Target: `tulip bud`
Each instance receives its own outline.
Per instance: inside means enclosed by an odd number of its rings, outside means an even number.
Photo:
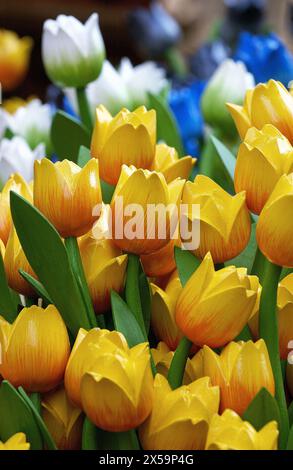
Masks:
[[[127,264],[127,255],[122,255],[121,250],[114,245],[111,240],[107,239],[98,240],[94,238],[92,230],[80,240],[79,247],[85,274],[96,314],[100,314],[105,313],[111,309],[111,290],[121,293],[123,289]]]
[[[66,327],[58,311],[52,304],[45,309],[35,306],[27,308],[23,308],[12,325],[0,317],[0,373],[4,379],[9,380],[15,387],[22,386],[29,392],[45,392],[51,390],[55,387],[62,381],[66,365],[70,351],[69,339]]]
[[[163,143],[156,145],[156,149],[155,158],[153,164],[153,170],[163,173],[168,184],[169,183],[179,177],[188,180],[190,174],[196,162],[196,159],[189,156],[179,158],[178,154],[175,148],[169,146]]]
[[[29,187],[21,175],[17,174],[13,174],[8,180],[4,186],[0,195],[0,238],[3,242],[5,246],[6,245],[12,225],[12,221],[10,209],[10,191],[12,190],[30,201],[32,200],[32,195],[31,191]]]
[[[234,196],[230,195],[212,180],[208,177],[203,175],[197,175],[193,183],[188,181],[183,189],[182,203],[187,205],[188,209],[187,215],[190,226],[194,220],[194,215],[192,213],[192,204],[200,204],[200,214],[195,216],[200,218],[200,243],[198,248],[194,252],[196,256],[203,258],[210,251],[215,263],[221,263],[235,257],[242,252],[248,243],[250,237],[251,227],[250,216],[245,201],[245,192],[238,193]]]
[[[276,421],[272,421],[267,424],[258,431],[257,432],[250,423],[241,419],[234,411],[227,409],[220,417],[217,413],[212,417],[207,438],[206,446],[206,450],[277,450],[278,442],[278,430]]]
[[[278,287],[277,302],[277,314],[279,338],[279,346],[280,356],[282,360],[287,360],[290,349],[289,343],[293,340],[293,274],[290,274],[281,280]],[[253,315],[249,321],[249,327],[255,339],[259,338],[259,313],[258,310]]]
[[[242,104],[246,91],[254,86],[255,82],[253,77],[247,70],[245,66],[242,62],[235,62],[231,59],[227,59],[220,65],[211,78],[203,94],[201,103],[202,107],[202,111],[206,122],[213,127],[223,130],[227,135],[234,134],[235,130],[232,120],[226,108],[226,102],[228,101],[239,105]]]
[[[293,149],[290,143],[276,128],[267,123],[261,130],[254,128],[248,130],[243,143],[240,145],[236,164],[234,181],[236,192],[246,190],[246,202],[249,209],[256,214],[260,213],[268,199],[280,177],[293,171]]]
[[[65,160],[54,164],[49,160],[45,158],[35,162],[34,199],[34,204],[49,220],[56,228],[62,237],[67,237],[72,236],[77,237],[86,233],[92,228],[93,224],[99,217],[99,205],[102,200],[99,176],[99,166],[97,161],[92,159],[82,168],[71,161]]]
[[[234,120],[241,139],[244,139],[249,128],[253,126],[261,130],[265,124],[271,124],[277,128],[292,144],[293,140],[293,132],[291,124],[293,117],[293,97],[281,83],[271,79],[268,83],[259,83],[254,89],[247,92],[243,106],[228,103],[227,106]]]
[[[98,359],[82,377],[80,391],[81,395],[82,407],[89,418],[96,426],[104,430],[112,432],[121,432],[136,428],[146,419],[152,410],[153,402],[153,378],[150,363],[150,354],[147,342],[135,346],[131,349],[127,348],[116,351],[107,350],[106,346],[104,350],[102,350]]]
[[[0,48],[1,52],[0,59],[0,82],[4,91],[10,91],[17,87],[24,79],[28,69],[30,56],[33,43],[32,39],[28,37],[19,38],[15,32],[2,29],[0,32]]]
[[[19,451],[28,450],[30,449],[30,445],[31,444],[26,441],[26,436],[24,433],[20,432],[18,433],[17,433],[12,436],[5,442],[0,441],[0,451],[2,450]]]
[[[95,328],[88,332],[82,328],[79,331],[69,358],[65,372],[64,383],[67,394],[70,400],[81,409],[80,385],[82,377],[95,363],[100,355],[102,350],[113,351],[114,353],[122,349],[127,349],[127,343],[123,335],[116,331],[100,330],[102,329]]]
[[[178,328],[175,321],[175,310],[177,301],[182,290],[182,286],[177,271],[171,277],[165,289],[163,290],[154,284],[151,284],[152,297],[151,308],[151,321],[152,329],[156,337],[160,341],[164,341],[172,351],[176,349],[180,340],[183,336],[183,334]]]
[[[36,276],[29,263],[27,259],[20,243],[16,232],[14,228],[12,228],[7,244],[4,257],[4,266],[7,279],[9,285],[12,289],[21,294],[30,297],[32,297],[36,295],[35,291],[27,281],[20,275],[19,271],[20,269],[24,271],[35,278]]]
[[[237,268],[231,266],[215,271],[211,255],[208,253],[197,270],[192,275],[180,294],[176,307],[176,322],[181,331],[194,343],[200,346],[207,345],[211,347],[220,347],[232,340],[242,331],[253,311],[257,298],[257,278],[253,276],[248,276],[246,268]]]
[[[181,199],[181,195],[185,181],[178,178],[167,185],[165,178],[161,173],[140,169],[123,165],[121,174],[111,202],[113,235],[114,243],[124,251],[139,254],[145,254],[152,253],[164,247],[174,235],[175,230],[178,224],[178,206]],[[133,188],[139,189],[133,192]]]
[[[182,386],[174,390],[172,390],[167,380],[162,375],[156,374],[154,384],[154,402],[152,411],[149,417],[139,430],[140,441],[144,450],[200,450],[204,449],[209,423],[212,415],[218,411],[219,401],[219,391],[218,387],[212,387],[207,377],[198,380],[186,386]]]
[[[159,342],[156,348],[151,348],[152,357],[154,361],[156,368],[157,372],[162,375],[167,379],[170,366],[174,356],[174,351],[171,351],[167,345],[163,342]],[[193,367],[189,358],[187,360],[184,374],[182,384],[187,385],[194,381]]]
[[[203,347],[203,375],[211,378],[211,384],[220,386],[221,394],[221,400],[220,409],[222,412],[229,407],[241,416],[259,391],[264,387],[274,396],[275,390],[274,378],[265,342],[261,339],[255,343],[251,341],[238,343],[232,342],[227,345],[219,355],[207,346]]]
[[[50,19],[46,20],[43,26],[42,49],[42,55],[43,61],[47,74],[53,83],[61,87],[69,87],[80,88],[95,80],[99,76],[104,58],[105,54],[104,42],[99,27],[97,13],[93,13],[84,24],[72,16],[59,15],[55,20]]]
[[[258,245],[263,254],[273,263],[282,266],[293,268],[293,218],[288,214],[292,214],[293,192],[293,172],[289,175],[284,175],[280,178],[263,209],[258,220],[256,232],[256,237]]]
[[[83,418],[82,411],[71,404],[63,387],[58,389],[58,390],[50,392],[44,395],[42,401],[42,417],[47,427],[59,450],[80,450],[81,444]]]
[[[96,112],[96,121],[91,143],[91,156],[99,159],[100,173],[101,179],[112,185],[116,185],[120,177],[121,169],[123,164],[136,166],[138,168],[151,169],[155,155],[156,135],[156,114],[154,110],[147,111],[143,105],[132,112],[130,112],[124,107],[114,118],[103,105],[97,107]]]
[[[32,151],[25,139],[19,136],[16,136],[9,140],[5,138],[0,142],[0,181],[5,183],[14,173],[18,173],[29,183],[33,178],[34,162],[38,159],[43,158],[45,154],[45,147],[43,143],[41,143]]]
[[[293,360],[292,363],[287,364],[286,374],[287,382],[288,387],[292,398],[293,396]]]

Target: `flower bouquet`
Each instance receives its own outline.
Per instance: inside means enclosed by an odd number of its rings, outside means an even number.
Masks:
[[[262,450],[293,449],[293,216],[293,97],[284,86],[274,80],[255,86],[244,66],[230,62],[208,84],[202,99],[203,114],[209,125],[206,150],[201,155],[199,170],[194,157],[184,155],[178,130],[166,99],[168,81],[154,65],[133,67],[125,61],[118,72],[104,59],[105,49],[95,13],[84,23],[63,15],[44,23],[42,50],[44,66],[52,82],[63,89],[74,115],[34,100],[11,115],[2,110],[5,133],[0,145],[0,172],[3,184],[0,202],[0,450],[77,450]],[[238,75],[238,85],[228,85],[232,74]],[[221,127],[224,133],[212,131]]]

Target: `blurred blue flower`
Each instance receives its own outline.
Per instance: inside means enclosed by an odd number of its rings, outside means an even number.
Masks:
[[[286,87],[293,78],[293,56],[286,46],[276,34],[272,33],[265,35],[253,35],[247,32],[243,32],[240,36],[238,45],[234,59],[239,60],[244,62],[247,68],[254,76],[256,82],[265,82],[271,79],[280,80]]]
[[[203,127],[204,125],[200,107],[200,102],[201,96],[207,82],[199,81],[195,81],[190,85],[186,85],[182,87],[174,88],[170,91],[169,98],[169,104],[177,122],[181,136],[184,145],[185,153],[194,156],[198,156],[199,150],[199,142],[203,132]]]

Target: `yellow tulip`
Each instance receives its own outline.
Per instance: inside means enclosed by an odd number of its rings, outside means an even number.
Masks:
[[[26,436],[24,433],[20,432],[18,433],[17,433],[12,436],[4,443],[0,440],[0,450],[16,451],[20,450],[21,451],[30,449],[30,445],[31,444],[26,441]]]
[[[167,345],[163,342],[159,342],[156,348],[151,348],[152,357],[154,361],[156,368],[157,372],[167,378],[169,370],[172,360],[174,356],[174,351],[171,351]],[[183,385],[187,385],[195,380],[192,362],[188,357],[187,359],[185,370],[182,383]],[[199,377],[198,378],[202,377],[202,375]]]
[[[8,283],[11,288],[17,292],[23,295],[30,297],[36,296],[36,292],[20,274],[18,269],[21,269],[35,278],[36,276],[29,263],[25,255],[20,243],[16,232],[14,228],[12,228],[7,244],[4,257],[4,266]]]
[[[31,50],[33,43],[32,39],[28,37],[19,38],[15,32],[2,29],[0,32],[0,82],[4,91],[10,91],[17,87],[24,79],[28,69]]]
[[[30,187],[22,177],[22,176],[18,174],[14,174],[9,178],[4,186],[0,195],[0,238],[3,242],[5,246],[6,245],[12,225],[12,219],[10,209],[10,192],[11,190],[19,194],[31,202],[32,200],[32,193]]]
[[[45,309],[35,306],[27,308],[23,308],[12,325],[0,317],[0,373],[4,379],[9,380],[15,387],[22,386],[29,392],[45,392],[54,388],[62,381],[66,365],[70,351],[69,339],[66,327],[58,311],[52,304]]]
[[[94,365],[101,353],[101,351],[108,351],[108,352],[127,349],[127,343],[123,335],[116,331],[109,332],[111,331],[95,328],[88,332],[80,328],[68,361],[65,373],[64,382],[65,388],[69,398],[76,405],[81,408],[80,385],[82,376]]]
[[[93,364],[89,371],[84,374],[81,380],[81,395],[82,407],[89,419],[98,427],[104,430],[114,432],[121,432],[136,428],[146,419],[152,410],[153,402],[153,377],[150,364],[150,355],[148,343],[143,343],[137,345],[132,348],[120,349],[111,352],[105,348],[105,351],[101,353],[97,361]]]
[[[260,83],[252,90],[248,90],[245,99],[243,106],[228,103],[227,106],[233,118],[241,139],[244,139],[247,131],[251,126],[260,129],[266,124],[271,124],[277,128],[293,144],[293,132],[292,128],[293,110],[293,97],[281,83],[271,79],[267,84]]]
[[[207,377],[198,380],[186,386],[182,386],[172,391],[167,379],[158,373],[155,378],[154,387],[155,388],[153,409],[149,417],[139,430],[140,441],[144,450],[199,450],[204,449],[209,423],[212,415],[218,411],[219,401],[219,391],[218,387],[212,387]]]
[[[220,386],[221,394],[220,410],[223,412],[226,408],[232,409],[240,415],[245,411],[250,403],[261,389],[264,387],[274,396],[275,390],[274,378],[265,342],[261,339],[255,343],[251,341],[246,342],[230,342],[222,351],[220,356],[207,346],[204,346],[202,357],[202,367],[203,375],[211,378],[211,384]]]
[[[271,421],[258,431],[257,432],[250,423],[241,419],[234,411],[227,409],[220,417],[217,413],[212,417],[207,438],[206,450],[277,450],[278,440],[278,430],[276,421]]]
[[[155,155],[156,135],[156,114],[154,110],[147,111],[144,105],[131,112],[124,107],[114,118],[102,104],[96,110],[96,121],[91,143],[91,155],[99,160],[101,178],[109,184],[116,185],[120,176],[122,165],[134,165],[138,168],[151,169]]]
[[[45,158],[35,162],[34,197],[34,204],[49,220],[56,228],[62,237],[79,236],[83,235],[89,231],[99,216],[99,205],[102,200],[99,176],[99,165],[97,160],[92,159],[82,168],[71,161],[65,160],[54,164],[49,160]]]
[[[289,175],[284,175],[280,178],[267,202],[264,207],[259,217],[256,232],[256,237],[258,245],[263,254],[273,263],[278,265],[293,268],[293,219],[292,215],[293,193],[293,172]]]
[[[71,404],[63,387],[56,390],[45,394],[42,399],[42,417],[59,450],[79,450],[81,446],[82,429],[83,419],[82,411],[78,408]]]
[[[290,351],[289,342],[293,340],[293,273],[287,276],[279,283],[277,301],[277,314],[279,334],[279,346],[280,356],[282,360],[286,360]],[[259,337],[259,316],[257,311],[249,321],[249,326],[253,336],[255,339]]]
[[[190,225],[193,221],[192,208],[192,204],[200,204],[200,243],[198,248],[194,252],[196,256],[203,258],[207,252],[210,252],[215,263],[221,263],[235,257],[244,250],[250,238],[251,226],[249,213],[245,201],[245,192],[238,193],[234,196],[230,195],[212,180],[208,177],[203,175],[198,175],[193,182],[187,182],[183,190],[182,203],[187,205],[188,209],[187,215]]]
[[[238,335],[246,324],[254,309],[257,299],[258,284],[256,276],[248,276],[246,268],[237,268],[231,266],[215,271],[211,255],[208,253],[196,271],[192,275],[183,289],[177,302],[175,318],[179,328],[191,341],[199,346],[207,345],[211,347],[222,347]]]
[[[121,293],[123,289],[127,264],[127,255],[123,255],[121,251],[115,246],[111,240],[107,239],[103,239],[99,240],[95,238],[93,231],[91,231],[80,240],[79,245],[83,266],[90,292],[96,314],[102,314],[110,310],[111,306],[110,296],[112,290]]]
[[[286,376],[287,380],[288,387],[292,398],[293,396],[293,364],[287,364]]]
[[[176,239],[171,239],[167,244],[160,249],[152,253],[146,254],[141,254],[141,260],[144,271],[146,275],[150,277],[165,276],[173,272],[176,268],[176,264],[175,260],[174,253],[175,246],[179,246],[179,241]]]
[[[191,156],[187,156],[179,158],[178,154],[175,148],[169,146],[163,143],[156,145],[156,151],[152,169],[159,172],[163,173],[164,176],[168,184],[169,183],[179,177],[183,178],[187,180],[196,162],[196,158],[192,158]]]
[[[157,172],[129,167],[123,165],[120,177],[111,202],[112,216],[113,238],[116,245],[124,251],[139,254],[145,254],[152,253],[164,247],[174,235],[178,221],[177,214],[177,209],[181,199],[181,196],[185,180],[177,179],[168,184],[162,174]]]
[[[280,177],[293,171],[293,149],[289,141],[274,126],[267,124],[260,131],[254,127],[248,130],[243,143],[240,145],[236,163],[234,182],[236,191],[246,190],[246,202],[249,209],[258,215],[267,201],[275,186]]]
[[[183,336],[183,333],[179,330],[175,320],[175,310],[177,301],[182,290],[182,286],[177,271],[171,277],[165,289],[164,290],[154,284],[151,283],[152,300],[151,305],[151,321],[152,329],[156,337],[160,341],[164,341],[172,351],[176,349],[180,340]]]

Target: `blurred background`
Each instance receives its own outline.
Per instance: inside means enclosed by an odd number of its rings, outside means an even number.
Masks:
[[[31,57],[31,66],[25,79],[13,93],[25,97],[34,94],[45,100],[48,82],[43,68],[40,51],[42,24],[46,18],[55,18],[59,13],[72,14],[84,22],[93,11],[99,12],[101,29],[105,40],[108,58],[115,66],[122,56],[128,56],[135,64],[151,58],[163,64],[171,60],[162,51],[152,47],[151,40],[160,44],[160,39],[164,42],[165,38],[158,38],[158,32],[161,28],[160,21],[164,23],[157,10],[155,15],[159,22],[157,31],[155,21],[149,22],[146,13],[155,3],[148,0],[41,0],[0,0],[0,27],[16,31],[19,36],[32,36],[34,44]],[[277,33],[291,51],[293,44],[293,0],[256,0],[252,1],[242,0],[159,0],[155,6],[161,6],[176,22],[166,27],[168,34],[172,36],[178,50],[182,53],[190,74],[200,79],[207,79],[221,60],[232,53],[236,46],[241,31],[249,31],[255,35],[270,31]],[[172,66],[168,71],[172,75]]]

